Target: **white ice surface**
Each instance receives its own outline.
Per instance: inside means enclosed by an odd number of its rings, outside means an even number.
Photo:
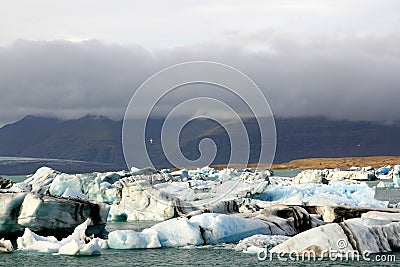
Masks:
[[[203,234],[204,239],[206,244],[212,244],[225,243],[236,242],[241,240],[247,237],[257,234],[271,234],[268,225],[257,220],[247,219],[242,218],[231,215],[220,214],[214,213],[206,213],[198,215],[192,217],[189,221],[194,224],[202,228]]]
[[[244,239],[239,241],[239,243],[235,246],[235,250],[244,251],[242,252],[249,253],[257,253],[261,251],[264,251],[265,248],[270,249],[271,249],[276,246],[289,239],[289,237],[288,236],[276,235],[263,235],[257,234]]]
[[[157,234],[158,238],[160,242],[163,247],[179,247],[191,245],[195,246],[200,245],[204,243],[199,227],[195,224],[185,218],[175,218],[157,224],[149,228],[142,231],[143,233],[148,234]]]
[[[45,237],[36,234],[26,228],[23,236],[17,239],[18,250],[24,250],[33,251],[45,253],[56,253],[64,255],[96,255],[101,254],[101,248],[107,248],[105,241],[98,238],[93,238],[87,243],[88,238],[85,234],[86,229],[91,222],[89,218],[85,222],[76,227],[73,233],[69,236],[59,241],[53,236]]]
[[[324,198],[329,200],[338,205],[346,205],[360,207],[369,207],[380,208],[387,207],[388,203],[387,201],[379,201],[374,198],[375,190],[371,188],[365,183],[350,184],[342,182],[337,182],[331,185],[315,184],[306,184],[283,186],[280,185],[268,187],[261,195],[259,199],[266,201],[270,201],[278,203],[303,205],[313,201],[313,199],[319,199]]]
[[[144,233],[138,232],[131,230],[118,230],[109,233],[108,238],[108,244],[110,248],[115,249],[131,249],[152,248],[160,248],[161,246],[158,237],[157,233]]]

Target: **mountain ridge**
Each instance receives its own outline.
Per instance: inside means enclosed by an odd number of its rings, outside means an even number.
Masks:
[[[0,128],[0,156],[7,157],[27,157],[60,159],[103,163],[114,168],[126,169],[122,148],[121,139],[122,120],[116,121],[100,115],[89,115],[76,119],[63,119],[29,115],[16,122],[8,124]],[[389,124],[361,121],[356,122],[348,121],[337,121],[319,117],[308,118],[276,118],[277,145],[276,150],[275,163],[281,163],[304,158],[327,158],[373,156],[383,155],[390,156],[400,156],[400,124],[396,122]],[[183,127],[180,138],[181,149],[186,158],[195,159],[199,157],[198,143],[205,138],[212,138],[217,145],[218,151],[214,164],[223,164],[229,161],[230,151],[230,141],[226,131],[214,121],[195,119]],[[260,137],[254,119],[246,119],[244,123],[249,135],[251,149],[250,163],[256,163],[260,147]],[[157,141],[156,145],[150,146],[149,152],[154,165],[159,168],[166,167],[171,167],[162,153],[161,143]],[[151,119],[147,135],[159,140],[163,119]],[[230,126],[235,127],[234,122],[230,122]]]

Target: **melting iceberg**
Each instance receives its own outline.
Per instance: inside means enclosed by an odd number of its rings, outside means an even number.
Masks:
[[[226,243],[237,242],[247,237],[257,234],[271,234],[270,229],[267,224],[257,220],[246,219],[234,216],[222,214],[210,213],[205,213],[197,216],[193,216],[189,221],[200,228],[203,233],[204,240],[206,244],[211,244]]]
[[[278,245],[289,239],[289,237],[288,236],[276,235],[265,235],[257,234],[244,239],[239,241],[239,243],[235,246],[235,250],[244,251],[242,252],[249,253],[258,253],[264,251],[266,247],[269,250]]]
[[[312,251],[318,256],[323,256],[326,252],[334,250],[347,255],[355,251],[362,253],[366,252],[373,253],[388,252],[400,249],[400,223],[393,223],[387,221],[368,219],[366,220],[358,218],[345,221],[341,223],[333,223],[321,226],[301,233],[289,239],[271,250],[272,253],[291,253],[295,252],[300,253],[304,251]]]
[[[346,205],[360,207],[369,207],[380,208],[387,207],[388,203],[389,202],[376,200],[374,199],[375,191],[374,189],[369,187],[366,183],[358,183],[350,184],[343,182],[337,182],[329,185],[319,184],[305,184],[285,186],[280,185],[268,187],[258,198],[258,199],[266,201],[277,202],[285,204],[302,205],[312,202],[316,203],[315,199],[327,199],[336,204],[337,205]]]
[[[108,236],[108,244],[111,249],[131,249],[152,248],[160,248],[161,246],[158,237],[157,233],[141,233],[131,230],[118,230],[111,232]]]
[[[193,246],[200,245],[204,243],[199,227],[195,224],[185,218],[175,218],[157,224],[152,227],[148,229],[143,230],[143,233],[148,234],[156,234],[158,237],[160,242],[163,247],[179,247],[191,245]]]
[[[6,240],[3,238],[1,239],[0,240],[0,252],[2,252],[9,253],[14,251],[14,248],[10,240]]]
[[[98,238],[91,238],[86,236],[85,232],[88,226],[91,223],[90,218],[83,223],[75,228],[74,232],[69,236],[59,241],[53,236],[46,237],[40,236],[34,233],[27,228],[26,228],[23,236],[17,239],[18,249],[23,250],[33,251],[45,253],[58,253],[64,255],[97,255],[101,254],[101,248],[107,248],[107,242]]]

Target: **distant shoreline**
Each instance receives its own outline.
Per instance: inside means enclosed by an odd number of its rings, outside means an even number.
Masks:
[[[45,159],[27,158],[20,158],[25,160],[24,161],[8,162],[3,157],[3,163],[0,156],[0,175],[25,175],[34,173],[39,167],[47,166],[62,172],[71,173],[82,173],[98,171],[98,172],[115,171],[125,169],[122,165],[119,167],[104,163],[87,162],[68,160]],[[258,169],[289,170],[298,169],[302,170],[309,169],[318,169],[339,168],[346,169],[354,166],[361,167],[370,166],[374,168],[384,167],[383,166],[400,164],[400,156],[371,156],[367,157],[353,157],[331,158],[316,158],[296,159],[286,163],[267,165],[260,165]],[[236,168],[257,168],[256,164],[243,165],[237,164],[233,164],[229,167]],[[227,164],[218,164],[209,166],[219,170],[227,167]],[[196,169],[201,167],[184,167],[180,168],[170,168],[174,171],[180,169]]]
[[[295,169],[315,169],[338,168],[349,168],[353,166],[359,167],[370,166],[374,168],[378,168],[383,166],[400,164],[400,156],[371,156],[367,157],[352,157],[330,158],[311,158],[299,159],[293,160],[289,162],[278,164],[274,164],[270,167],[274,170],[282,170],[286,169],[288,170]],[[218,165],[211,166],[217,169],[223,168],[227,165],[220,164]],[[246,167],[255,168],[257,164],[250,164]],[[243,166],[238,165],[234,167],[239,167],[243,168]],[[261,169],[264,167],[261,165]]]
[[[293,160],[287,163],[277,164],[273,164],[272,169],[314,169],[337,168],[349,168],[354,166],[361,167],[370,166],[374,168],[378,168],[383,166],[400,164],[400,156],[372,156],[368,157],[354,157],[332,158],[313,158],[301,159]]]

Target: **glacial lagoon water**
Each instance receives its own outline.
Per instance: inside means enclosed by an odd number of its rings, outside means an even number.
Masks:
[[[373,265],[384,266],[396,266],[400,265],[400,252],[385,254],[387,256],[396,256],[396,262],[373,262],[375,259],[375,254],[370,256],[371,261],[355,260],[351,261],[337,260],[308,261],[304,260],[295,261],[285,258],[286,260],[280,260],[275,257],[272,262],[268,259],[264,261],[259,261],[256,254],[247,254],[233,250],[231,245],[220,245],[218,246],[211,246],[183,248],[144,249],[136,250],[103,250],[103,254],[98,256],[86,257],[66,256],[20,251],[16,251],[10,254],[0,254],[0,266],[41,266],[45,267],[50,266],[119,266],[269,266],[273,265],[286,266],[369,266]],[[119,229],[130,229],[138,231],[151,226],[157,222],[140,221],[142,222],[132,222],[120,223],[115,222],[107,224],[107,230],[111,231]],[[400,202],[400,189],[377,189],[375,197],[380,200],[388,200],[392,203],[396,203]],[[275,174],[279,176],[284,176],[293,177],[300,171],[294,170],[292,171],[276,171]],[[26,178],[23,176],[8,176],[7,178],[16,181],[21,181]],[[378,182],[368,182],[369,186],[375,186]]]
[[[46,254],[41,254],[30,252],[17,251],[11,254],[0,254],[0,266],[41,266],[45,267],[64,266],[133,266],[269,266],[273,265],[284,266],[312,266],[316,265],[323,266],[371,266],[375,265],[382,266],[399,266],[400,262],[400,253],[398,252],[389,254],[396,256],[396,262],[389,262],[353,261],[336,260],[308,261],[292,261],[288,259],[285,261],[275,258],[271,261],[259,261],[256,254],[247,254],[230,249],[210,247],[206,248],[193,248],[189,249],[183,248],[145,249],[139,250],[104,250],[102,255],[87,257],[65,256]],[[375,258],[371,255],[371,259]]]

